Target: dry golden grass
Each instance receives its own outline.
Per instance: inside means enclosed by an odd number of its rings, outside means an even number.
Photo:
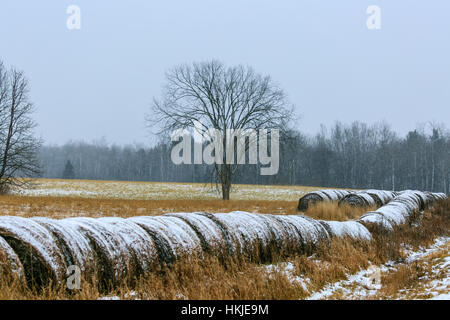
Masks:
[[[363,207],[351,206],[347,204],[338,205],[338,202],[317,202],[309,207],[305,213],[305,215],[309,216],[315,219],[328,220],[344,221],[352,219],[357,219],[367,212],[372,211],[377,209],[377,207]]]
[[[54,218],[63,218],[73,216],[88,216],[92,217],[111,216],[129,217],[133,216],[156,215],[172,212],[191,212],[206,211],[215,213],[218,212],[243,211],[265,213],[270,213],[299,214],[296,210],[297,202],[291,201],[275,201],[235,200],[226,201],[220,200],[195,200],[191,199],[177,200],[141,200],[77,198],[69,197],[48,197],[14,196],[9,195],[5,196],[0,196],[0,215],[14,215],[26,217],[39,216],[44,216]]]
[[[91,217],[114,216],[123,217],[157,215],[172,212],[195,212],[204,211],[214,213],[222,212],[241,211],[270,214],[300,214],[297,210],[298,201],[254,200],[199,200],[187,199],[165,200],[138,200],[64,197],[44,196],[21,196],[5,195],[0,197],[0,215],[8,215],[28,217],[43,216],[57,219],[76,216],[87,216]],[[356,219],[366,212],[373,208],[362,208],[347,206],[338,206],[336,202],[325,202],[316,204],[308,209],[304,214],[316,219],[345,221],[351,219]]]

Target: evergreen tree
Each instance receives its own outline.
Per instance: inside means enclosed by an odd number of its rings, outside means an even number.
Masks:
[[[74,168],[70,160],[67,160],[63,173],[63,179],[74,179],[75,175],[74,170]]]

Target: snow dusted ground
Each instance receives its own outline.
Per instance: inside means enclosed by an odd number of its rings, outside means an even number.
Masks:
[[[212,188],[210,184],[196,183],[167,183],[145,182],[107,181],[75,180],[67,180],[35,179],[35,188],[24,190],[16,190],[16,194],[31,196],[63,196],[97,198],[134,199],[140,200],[163,199],[216,199],[220,196],[216,189]],[[319,188],[295,186],[276,186],[254,185],[233,185],[231,197],[236,200],[275,200],[298,201],[299,197],[308,192],[319,189]]]
[[[310,295],[307,299],[312,300],[333,299],[347,299],[356,300],[377,298],[377,294],[383,285],[372,281],[371,277],[379,270],[382,276],[395,271],[402,265],[409,264],[417,262],[431,265],[430,273],[420,278],[419,286],[412,288],[400,290],[395,297],[380,297],[384,299],[450,299],[450,237],[437,238],[432,246],[414,251],[409,248],[405,248],[406,257],[404,261],[398,262],[390,261],[377,268],[376,266],[372,266],[355,274],[348,275],[346,279],[326,285],[322,290],[315,292],[309,292],[309,286],[310,280],[297,275],[295,275],[295,266],[290,262],[264,266],[265,272],[281,271],[294,283],[300,284]],[[316,260],[317,264],[321,262]]]

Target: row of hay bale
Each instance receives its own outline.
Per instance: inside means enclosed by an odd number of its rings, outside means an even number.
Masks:
[[[39,217],[31,218],[8,216],[0,216],[0,274],[4,279],[16,276],[32,287],[41,287],[53,283],[61,283],[67,276],[67,267],[74,265],[79,267],[85,280],[97,281],[102,288],[107,288],[123,281],[132,281],[156,269],[161,265],[172,263],[185,255],[195,255],[201,257],[207,252],[220,257],[242,255],[255,261],[270,261],[273,253],[311,253],[317,245],[335,236],[340,237],[350,236],[368,241],[370,234],[362,224],[355,222],[334,222],[318,221],[302,215],[276,215],[241,212],[222,213],[212,214],[200,212],[196,213],[172,213],[161,216],[122,218],[69,218],[59,220]]]
[[[298,211],[305,211],[312,205],[318,202],[326,202],[333,201],[338,202],[339,206],[346,204],[351,206],[368,207],[376,206],[380,207],[386,204],[393,199],[399,194],[398,192],[369,189],[371,190],[352,191],[327,189],[325,190],[314,191],[306,194],[299,199]]]
[[[351,206],[368,207],[375,206],[380,207],[386,204],[396,197],[398,194],[397,192],[382,190],[376,190],[370,189],[372,190],[365,190],[351,193],[345,196],[339,201],[339,205],[347,204]]]
[[[447,198],[446,194],[440,193],[425,192],[414,190],[408,190],[399,192],[397,196],[386,204],[374,211],[364,214],[358,221],[367,226],[369,225],[373,225],[385,231],[391,231],[416,217],[424,210],[432,205],[436,200],[443,200]]]
[[[437,200],[446,198],[445,194],[436,194],[417,191],[405,191],[377,210],[366,214],[357,221],[320,221],[301,215],[277,215],[237,212],[212,214],[203,212],[191,213],[172,213],[160,216],[123,218],[68,218],[59,220],[39,217],[27,218],[12,216],[0,216],[0,279],[19,278],[30,286],[41,287],[53,283],[61,283],[67,276],[68,267],[74,265],[79,267],[85,280],[97,281],[101,287],[107,288],[124,281],[131,282],[157,269],[162,265],[170,264],[186,255],[202,257],[206,252],[224,258],[231,256],[244,256],[255,261],[271,261],[273,253],[312,253],[319,244],[327,241],[333,237],[349,237],[360,240],[371,240],[369,224],[391,230],[407,221],[416,214]]]
[[[343,198],[353,193],[353,191],[342,190],[332,189],[324,189],[326,190],[321,190],[310,192],[301,197],[299,201],[298,210],[301,211],[306,211],[309,207],[318,202],[339,201]]]

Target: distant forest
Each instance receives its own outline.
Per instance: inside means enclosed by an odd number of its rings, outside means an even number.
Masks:
[[[428,125],[426,130],[422,128],[410,131],[406,136],[401,137],[385,123],[370,125],[358,122],[347,125],[338,122],[330,128],[322,127],[319,133],[313,136],[294,130],[288,131],[280,137],[280,168],[278,174],[273,176],[261,176],[258,165],[242,165],[232,183],[259,184],[299,185],[327,187],[360,188],[371,188],[391,190],[415,189],[449,193],[450,187],[450,134],[444,126]],[[212,182],[212,167],[207,165],[174,165],[170,159],[171,143],[168,139],[150,147],[139,145],[116,146],[103,142],[70,142],[60,146],[42,145],[39,156],[42,171],[41,176],[47,178],[67,178],[113,180],[172,182]]]

